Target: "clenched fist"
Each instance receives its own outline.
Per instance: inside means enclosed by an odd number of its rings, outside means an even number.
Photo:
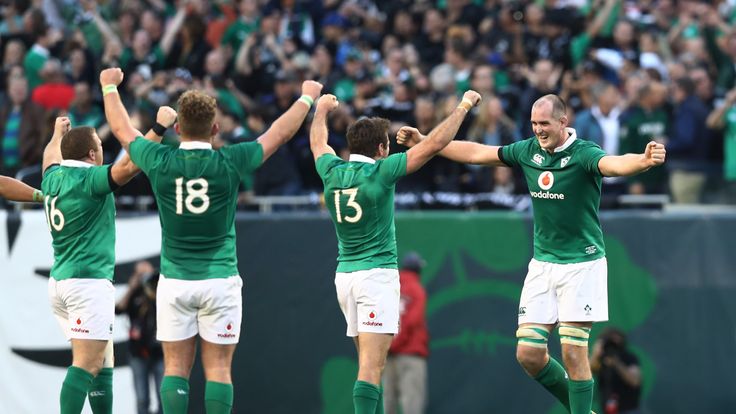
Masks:
[[[323,86],[321,83],[311,80],[307,80],[302,83],[302,95],[306,95],[311,97],[315,102],[320,95]]]
[[[168,106],[163,106],[159,108],[156,118],[156,122],[167,128],[172,126],[176,120],[177,116],[177,112],[172,108]]]
[[[123,81],[124,75],[120,68],[110,68],[103,70],[100,74],[100,82],[101,86],[112,85],[118,86]]]
[[[57,117],[55,121],[54,131],[54,135],[61,137],[62,136],[71,129],[71,125],[69,117]]]
[[[410,148],[422,141],[425,137],[420,133],[418,129],[412,127],[406,126],[402,126],[397,133],[396,140],[398,144],[406,146]]]
[[[468,100],[473,106],[477,106],[481,101],[481,95],[477,92],[473,90],[469,90],[465,92],[463,96],[463,100]]]
[[[650,141],[647,145],[645,149],[644,156],[647,163],[651,166],[657,166],[662,164],[665,162],[666,154],[666,150],[664,144],[661,144],[654,141]]]
[[[316,110],[322,112],[328,112],[328,113],[332,111],[338,107],[339,103],[335,95],[330,94],[326,94],[321,96],[317,102]]]

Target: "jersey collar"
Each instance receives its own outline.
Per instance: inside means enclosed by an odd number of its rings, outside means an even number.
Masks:
[[[366,163],[375,164],[376,160],[372,158],[359,154],[350,154],[349,159],[350,162],[362,162]]]
[[[213,149],[212,144],[207,142],[197,141],[182,141],[180,144],[179,148],[184,150],[207,149]]]
[[[574,128],[569,128],[569,127],[565,129],[565,131],[568,135],[567,139],[562,146],[558,147],[554,149],[554,152],[561,152],[565,150],[571,146],[577,138],[576,131]]]
[[[72,159],[68,160],[62,160],[60,164],[62,166],[68,167],[83,168],[90,168],[94,166],[94,164],[89,163],[77,160],[73,160]]]

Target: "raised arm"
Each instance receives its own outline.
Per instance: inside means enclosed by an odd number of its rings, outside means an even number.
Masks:
[[[427,138],[411,148],[407,152],[407,174],[412,173],[416,171],[434,156],[446,147],[453,139],[470,109],[481,101],[481,95],[474,91],[470,90],[465,92],[462,102],[458,105],[452,113],[428,134]],[[402,131],[397,134],[397,142]]]
[[[47,168],[53,164],[59,164],[62,160],[60,145],[63,135],[71,128],[69,117],[56,117],[54,131],[51,139],[44,150],[42,164],[42,173],[46,171]]]
[[[263,160],[264,162],[282,145],[292,138],[294,134],[298,131],[310,109],[312,104],[319,96],[323,86],[315,81],[309,80],[302,83],[302,96],[283,114],[272,124],[270,128],[263,133],[257,140],[263,146]]]
[[[122,82],[124,75],[120,68],[111,68],[103,70],[100,74],[100,83],[102,88],[104,104],[105,114],[112,133],[120,143],[123,148],[127,151],[130,143],[137,137],[142,135],[138,130],[133,127],[127,111],[122,103],[117,89],[118,85]]]
[[[163,106],[159,108],[156,119],[156,125],[148,131],[144,137],[145,139],[159,143],[166,129],[172,126],[176,120],[177,114],[173,108],[167,106]],[[131,180],[134,176],[140,172],[140,168],[132,162],[127,151],[111,168],[111,175],[113,180],[118,186],[122,186]]]
[[[327,153],[335,155],[334,149],[328,145],[328,136],[327,119],[328,113],[337,108],[339,104],[336,97],[330,94],[327,94],[320,97],[317,103],[315,112],[310,131],[310,148],[315,161],[321,156]]]
[[[647,145],[643,154],[628,154],[617,156],[608,155],[601,158],[598,163],[598,167],[602,175],[607,177],[626,176],[634,175],[648,170],[653,167],[663,164],[665,161],[666,151],[664,145],[651,141]]]
[[[42,202],[42,192],[18,180],[8,177],[0,175],[0,196],[10,201],[29,202]]]

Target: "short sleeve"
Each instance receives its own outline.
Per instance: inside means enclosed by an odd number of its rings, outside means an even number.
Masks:
[[[404,152],[391,155],[380,161],[379,172],[380,175],[386,183],[391,184],[395,183],[400,178],[406,175],[407,171],[407,154]]]
[[[333,154],[325,153],[318,158],[315,163],[318,174],[323,180],[329,173],[331,169],[341,161],[342,159]]]
[[[105,195],[110,193],[114,190],[110,184],[111,165],[106,165],[104,166],[95,166],[89,168],[85,184],[88,193],[95,195]]]
[[[507,165],[511,167],[515,167],[519,165],[519,160],[521,156],[523,149],[526,148],[527,142],[529,140],[525,140],[517,142],[511,144],[500,147],[498,152],[500,160]]]
[[[239,177],[242,179],[261,166],[263,159],[263,148],[261,144],[256,141],[251,142],[246,142],[224,147],[220,150],[222,154],[231,160],[236,167]]]
[[[167,151],[167,147],[163,145],[147,140],[142,137],[137,137],[129,146],[129,155],[134,164],[135,164],[143,171],[148,174],[151,169],[153,169],[161,158],[163,152]]]
[[[591,142],[586,142],[586,147],[583,148],[580,155],[581,157],[581,163],[586,171],[592,174],[597,175],[601,175],[598,165],[600,159],[607,154],[596,144]]]

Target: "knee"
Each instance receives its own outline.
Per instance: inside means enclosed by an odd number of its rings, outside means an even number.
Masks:
[[[534,375],[543,369],[544,367],[546,356],[546,349],[533,348],[522,345],[517,346],[516,357],[518,362],[530,375]]]

